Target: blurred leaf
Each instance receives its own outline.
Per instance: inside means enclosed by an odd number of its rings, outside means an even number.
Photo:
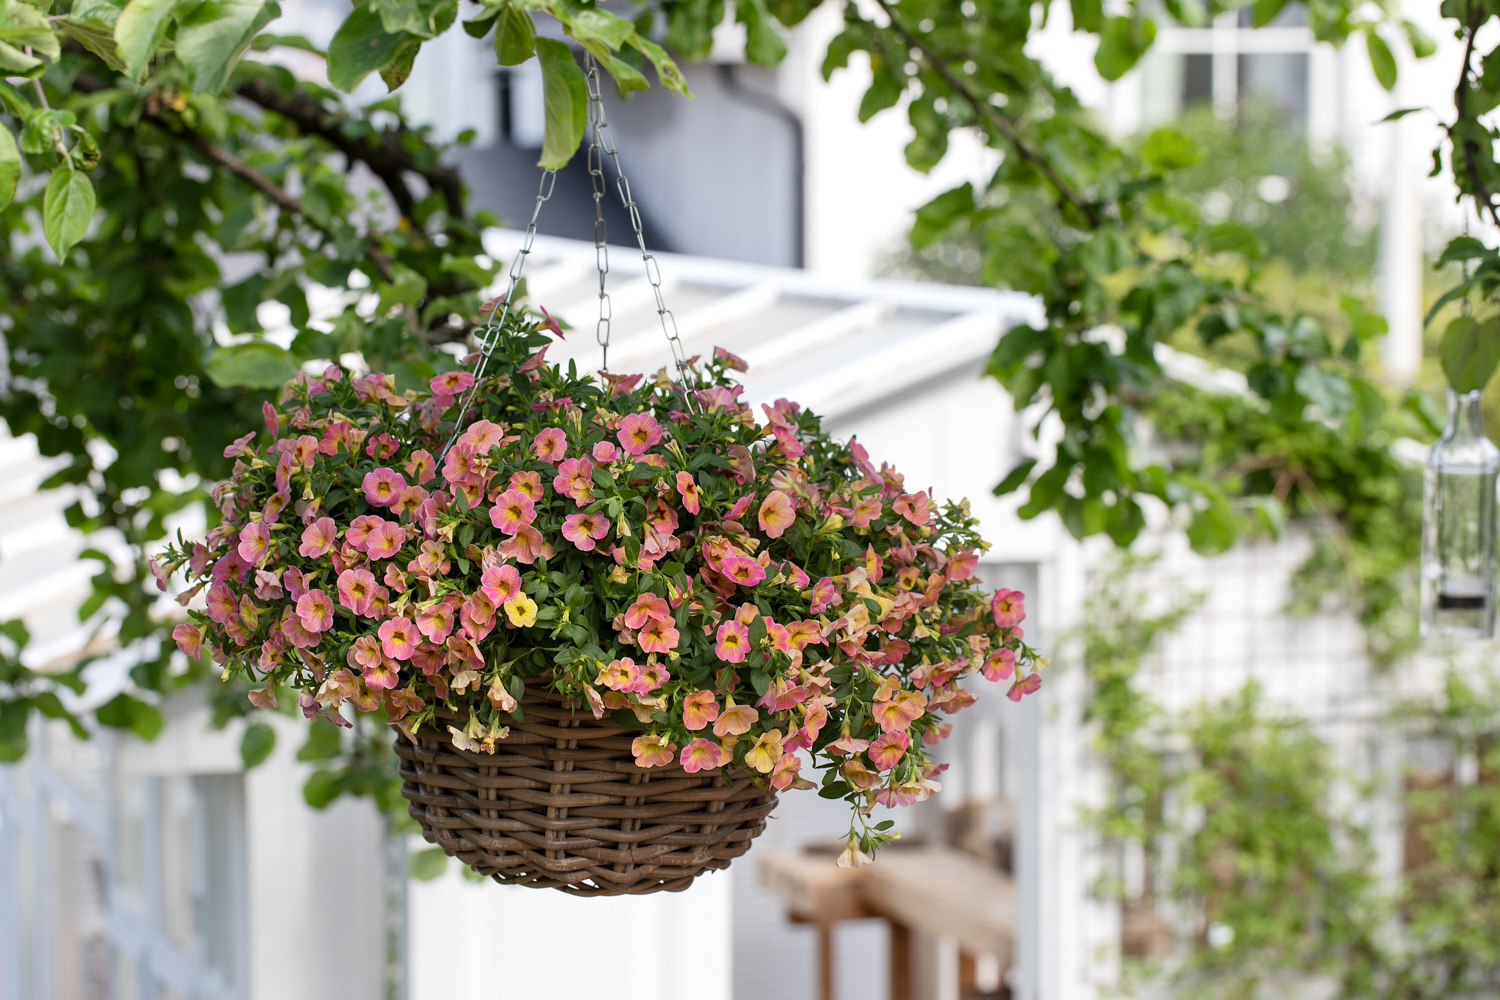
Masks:
[[[448,864],[448,855],[440,848],[434,847],[419,851],[411,855],[409,864],[411,877],[424,882],[434,880],[443,874]]]
[[[1381,87],[1388,91],[1393,90],[1397,81],[1397,66],[1393,55],[1388,45],[1380,36],[1374,27],[1370,27],[1365,30],[1366,47],[1373,72]]]
[[[367,6],[358,6],[344,21],[330,42],[328,53],[328,78],[333,87],[350,94],[368,74],[382,69],[396,59],[401,48],[409,37],[403,33],[390,33],[385,30],[379,14]]]
[[[163,40],[169,24],[169,17],[178,0],[130,0],[116,20],[114,34],[119,58],[125,64],[127,74],[136,79],[141,79],[148,64]]]
[[[216,384],[227,387],[238,386],[260,389],[278,389],[298,371],[295,360],[286,350],[273,344],[258,341],[219,348],[209,357],[204,370]]]
[[[17,186],[21,169],[20,153],[14,136],[4,124],[0,122],[0,209],[5,208],[13,199]]]
[[[1174,128],[1159,128],[1150,133],[1141,147],[1141,156],[1151,165],[1162,170],[1173,170],[1191,166],[1202,158],[1202,152],[1188,136]]]
[[[272,727],[264,723],[256,722],[245,727],[240,746],[240,754],[245,769],[250,770],[262,764],[274,750],[277,735]]]
[[[324,808],[337,798],[344,790],[345,778],[342,773],[335,771],[319,771],[312,774],[304,785],[304,798],[308,805],[317,809]]]
[[[1116,81],[1132,69],[1154,41],[1156,29],[1153,21],[1143,17],[1111,17],[1106,19],[1099,36],[1100,40],[1095,56],[1095,65],[1101,76],[1108,81]]]
[[[535,50],[541,63],[545,112],[545,140],[539,165],[545,168],[558,168],[564,166],[576,152],[583,137],[586,121],[588,94],[586,79],[569,46],[562,42],[538,37]]]
[[[273,0],[204,0],[180,17],[174,40],[176,56],[186,65],[194,91],[216,92],[223,88],[232,69],[259,30],[280,15],[280,6]]]
[[[122,692],[100,707],[95,714],[101,724],[115,728],[129,730],[144,740],[154,740],[165,723],[161,712],[153,706]]]
[[[62,168],[54,171],[45,190],[42,215],[45,237],[59,259],[64,258],[73,247],[84,238],[92,221],[96,206],[96,195],[92,184],[86,175],[76,170]]]
[[[1500,318],[1491,318],[1481,323],[1468,316],[1460,316],[1451,321],[1443,334],[1440,349],[1443,371],[1451,387],[1460,394],[1485,388],[1500,361]]]

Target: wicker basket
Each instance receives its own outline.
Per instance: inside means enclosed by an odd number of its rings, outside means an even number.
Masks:
[[[401,760],[402,792],[427,841],[500,883],[555,888],[583,897],[684,890],[703,871],[722,869],[746,851],[777,801],[774,792],[754,785],[745,771],[732,772],[727,783],[720,769],[688,774],[677,764],[647,769],[636,766],[629,746],[637,732],[594,718],[587,708],[566,704],[536,677],[529,680],[522,704],[526,721],[515,724],[495,755],[462,751],[451,745],[445,723],[419,730],[414,743],[398,732],[395,749]]]

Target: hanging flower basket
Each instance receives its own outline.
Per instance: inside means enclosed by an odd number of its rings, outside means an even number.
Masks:
[[[744,365],[726,352],[683,368],[688,384],[666,377],[577,377],[545,362],[551,321],[509,308],[479,371],[438,374],[428,387],[398,392],[390,375],[298,375],[264,423],[225,451],[236,459],[232,477],[213,492],[223,520],[201,544],[179,544],[165,555],[203,588],[204,607],[174,633],[183,651],[196,657],[204,644],[228,675],[249,679],[262,706],[293,690],[305,714],[347,726],[351,712],[371,713],[396,727],[404,793],[428,840],[498,881],[594,895],[676,889],[746,851],[782,789],[815,787],[853,807],[845,864],[860,863],[893,834],[869,817],[874,806],[917,802],[940,788],[925,748],[948,734],[946,716],[975,701],[966,676],[1009,682],[1012,699],[1038,688],[1040,663],[1023,641],[1020,593],[982,594],[973,575],[983,544],[967,507],[908,490],[894,469],[874,467],[859,444],[831,440],[814,416],[781,399],[758,422],[732,378]]]

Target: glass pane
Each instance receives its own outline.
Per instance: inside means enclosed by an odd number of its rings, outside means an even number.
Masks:
[[[1179,108],[1185,109],[1194,103],[1209,102],[1213,97],[1213,56],[1206,54],[1194,53],[1183,56],[1183,69],[1180,86]]]
[[[1273,108],[1288,129],[1302,129],[1308,117],[1309,94],[1310,56],[1305,53],[1257,53],[1238,56],[1238,81],[1240,105]]]

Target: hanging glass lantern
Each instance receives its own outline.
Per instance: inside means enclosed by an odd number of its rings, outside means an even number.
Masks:
[[[1421,629],[1424,636],[1476,639],[1492,638],[1495,626],[1496,572],[1496,501],[1497,475],[1500,471],[1500,451],[1484,435],[1479,390],[1461,394],[1448,390],[1448,425],[1429,456],[1424,477],[1424,519],[1421,573]]]

